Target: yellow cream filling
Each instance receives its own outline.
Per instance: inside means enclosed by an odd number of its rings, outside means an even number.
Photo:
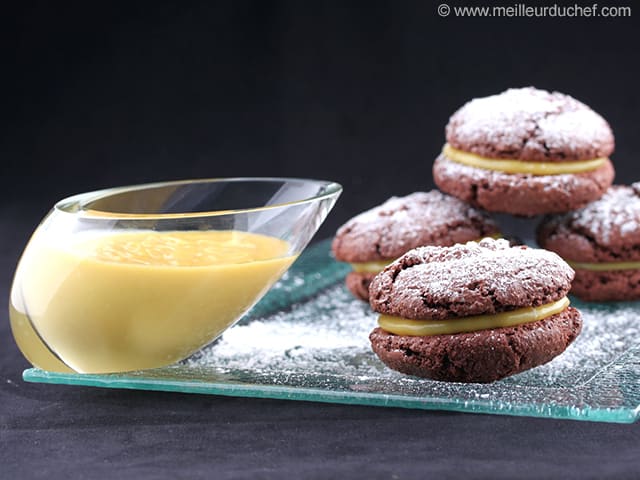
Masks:
[[[382,271],[385,267],[395,260],[391,259],[389,260],[373,261],[369,262],[351,263],[352,268],[354,272],[361,273],[378,273]]]
[[[386,260],[382,260],[366,262],[352,263],[350,264],[354,272],[361,273],[378,273],[382,271],[385,267],[397,259],[388,259]],[[502,233],[495,233],[482,238],[492,238],[497,239],[502,238]],[[480,241],[480,239],[474,241]]]
[[[538,176],[547,175],[570,174],[595,170],[604,164],[608,158],[599,158],[581,161],[553,162],[533,162],[510,159],[496,159],[484,157],[478,155],[453,148],[447,143],[443,148],[443,154],[450,160],[462,164],[483,169],[503,172],[508,173],[521,173],[530,174]]]
[[[491,315],[481,315],[442,320],[415,320],[381,314],[377,324],[384,330],[397,335],[410,336],[426,336],[467,332],[497,328],[510,327],[538,321],[561,312],[571,304],[566,296],[557,301],[537,307],[527,307],[507,312],[503,312]]]
[[[640,262],[609,262],[593,263],[571,262],[567,262],[573,269],[580,269],[594,271],[608,271],[625,270],[640,269]]]

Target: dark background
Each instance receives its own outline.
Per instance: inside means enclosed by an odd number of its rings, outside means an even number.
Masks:
[[[193,3],[19,2],[1,9],[3,124],[0,133],[2,288],[0,302],[0,478],[25,478],[75,476],[112,478],[114,473],[160,475],[266,478],[293,474],[321,477],[340,475],[382,478],[414,476],[550,477],[631,477],[639,472],[637,425],[627,426],[253,400],[130,392],[24,384],[19,376],[27,365],[14,346],[8,326],[6,301],[12,272],[28,235],[55,201],[70,194],[124,184],[195,177],[280,176],[324,178],[340,182],[346,190],[318,236],[329,236],[349,217],[389,197],[432,188],[431,166],[444,141],[444,127],[450,114],[470,98],[497,93],[509,87],[533,85],[570,94],[593,107],[611,123],[618,144],[613,158],[619,184],[640,178],[636,164],[640,74],[640,7],[630,1],[632,18],[440,18],[436,12],[437,2],[304,2],[230,1]]]
[[[393,195],[432,188],[431,164],[444,143],[444,126],[452,112],[473,97],[490,95],[511,87],[531,85],[570,94],[592,106],[611,123],[618,143],[614,159],[620,183],[636,179],[634,145],[639,129],[640,39],[635,18],[576,18],[440,18],[436,12],[437,2],[302,2],[230,1],[190,3],[41,2],[21,5],[3,14],[6,55],[4,69],[6,122],[0,142],[5,196],[9,203],[31,200],[42,215],[59,198],[97,188],[168,179],[237,176],[292,176],[331,179],[344,185],[345,192],[327,224],[333,226]]]

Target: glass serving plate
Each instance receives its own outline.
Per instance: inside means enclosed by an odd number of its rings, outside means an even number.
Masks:
[[[572,298],[572,304],[583,312],[584,325],[582,334],[562,355],[545,365],[491,384],[461,384],[440,382],[405,376],[386,368],[370,350],[368,335],[376,323],[376,316],[365,303],[354,299],[345,289],[342,281],[349,267],[333,260],[329,253],[330,241],[326,240],[309,247],[288,272],[250,313],[220,339],[189,359],[169,367],[123,374],[93,375],[52,373],[37,369],[24,370],[23,379],[32,382],[195,393],[436,410],[443,410],[609,422],[632,423],[640,416],[640,302],[589,304]]]

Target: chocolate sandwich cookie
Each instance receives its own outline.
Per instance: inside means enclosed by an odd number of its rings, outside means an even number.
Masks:
[[[602,198],[579,210],[562,215],[549,216],[538,226],[537,241],[542,247],[557,253],[562,257],[575,269],[576,275],[573,281],[571,293],[586,301],[633,300],[640,300],[640,182],[629,186],[616,185],[611,187]]]
[[[370,284],[370,305],[379,314],[379,326],[369,335],[373,350],[388,367],[406,374],[444,381],[467,382],[491,382],[546,363],[564,351],[580,332],[582,324],[580,312],[570,306],[566,296],[575,272],[555,253],[523,246],[510,247],[507,240],[488,239],[447,247],[421,247],[408,252],[383,270]]]
[[[388,264],[412,248],[427,245],[435,245],[446,246],[498,235],[499,230],[497,224],[486,214],[455,198],[436,191],[417,192],[404,197],[392,197],[384,203],[351,219],[338,230],[332,244],[332,252],[337,260],[352,263],[353,271],[347,275],[346,285],[355,296],[366,301],[368,297],[369,282]]]
[[[586,105],[567,95],[530,88],[510,89],[500,94],[470,101],[453,114],[446,128],[446,144],[433,166],[434,181],[441,190],[469,203],[490,211],[525,216],[565,212],[579,208],[601,197],[614,179],[614,170],[609,157],[614,149],[614,137],[608,123]]]

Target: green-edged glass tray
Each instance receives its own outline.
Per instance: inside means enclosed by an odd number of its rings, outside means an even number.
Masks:
[[[349,267],[333,260],[329,253],[329,241],[322,241],[308,248],[278,284],[234,327],[226,332],[223,337],[188,360],[166,368],[120,374],[99,375],[51,373],[37,369],[27,369],[22,376],[27,381],[32,382],[165,391],[381,406],[626,423],[635,422],[640,414],[640,302],[589,304],[573,299],[572,304],[583,311],[584,323],[583,332],[568,350],[548,364],[492,384],[452,384],[405,376],[387,369],[369,348],[368,335],[376,323],[376,317],[365,303],[353,299],[343,286],[343,279]]]

